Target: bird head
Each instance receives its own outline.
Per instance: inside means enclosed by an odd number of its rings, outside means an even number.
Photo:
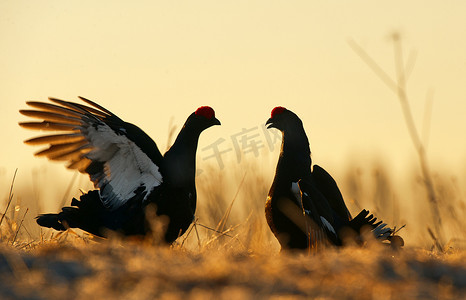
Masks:
[[[279,106],[273,109],[271,113],[271,117],[267,120],[266,125],[267,128],[275,128],[283,132],[290,130],[296,129],[296,125],[302,125],[301,121],[297,115],[291,111],[283,107]]]
[[[212,126],[217,125],[221,125],[220,121],[215,117],[215,112],[211,107],[207,106],[201,106],[193,113],[191,115],[188,119],[187,123],[190,123],[190,126],[194,127],[200,131],[202,131]]]

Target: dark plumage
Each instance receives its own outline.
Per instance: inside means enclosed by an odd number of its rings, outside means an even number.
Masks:
[[[36,153],[37,156],[45,156],[52,160],[67,161],[68,167],[89,174],[90,178],[97,190],[93,190],[71,201],[71,207],[63,207],[61,212],[54,214],[43,214],[37,217],[37,223],[41,226],[62,230],[69,228],[79,228],[98,236],[105,236],[109,230],[118,232],[125,235],[143,235],[151,231],[151,227],[146,218],[146,208],[152,204],[156,209],[157,220],[166,220],[163,234],[165,242],[170,243],[185,232],[194,219],[196,204],[195,174],[196,166],[195,160],[199,136],[202,131],[214,125],[221,125],[212,108],[205,106],[199,108],[189,116],[171,148],[162,156],[155,142],[137,126],[124,121],[106,109],[91,101],[80,97],[87,105],[49,98],[55,104],[42,102],[26,102],[36,110],[20,110],[23,115],[43,120],[39,122],[23,122],[19,124],[25,128],[61,132],[26,140],[26,144],[45,144],[49,147]]]
[[[296,114],[282,107],[277,107],[272,110],[271,118],[265,123],[270,128],[276,128],[282,132],[282,146],[274,180],[268,195],[265,208],[266,217],[269,226],[281,245],[283,249],[303,249],[312,248],[322,244],[341,246],[350,233],[356,241],[360,240],[360,236],[364,227],[369,228],[378,240],[395,241],[398,245],[403,243],[401,238],[393,235],[393,229],[386,227],[366,210],[363,210],[353,219],[344,202],[343,198],[335,181],[325,170],[318,165],[314,165],[311,172],[311,161],[309,143],[302,122]]]

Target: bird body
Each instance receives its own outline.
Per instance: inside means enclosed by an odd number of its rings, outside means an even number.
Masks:
[[[280,243],[283,249],[306,249],[327,244],[341,246],[345,238],[344,233],[350,230],[360,235],[364,227],[368,227],[379,240],[390,240],[393,230],[369,214],[368,210],[363,210],[353,219],[347,208],[337,184],[330,174],[318,165],[312,166],[310,147],[302,122],[296,114],[282,107],[276,107],[272,112],[271,117],[266,124],[270,128],[276,128],[282,132],[282,145],[274,179],[266,201],[265,212],[268,225]]]
[[[42,122],[23,122],[19,124],[25,128],[61,132],[26,140],[26,144],[46,144],[50,147],[35,153],[39,156],[45,156],[52,160],[68,161],[68,168],[87,173],[97,189],[84,194],[79,199],[73,199],[70,207],[63,207],[61,212],[54,214],[45,214],[38,216],[37,223],[42,226],[62,230],[69,228],[79,228],[99,236],[105,236],[108,230],[115,231],[125,235],[144,235],[152,229],[146,218],[146,209],[150,206],[156,207],[156,214],[160,220],[165,219],[167,223],[164,230],[164,241],[170,244],[185,232],[194,219],[196,207],[196,190],[195,186],[196,152],[199,137],[202,131],[214,125],[220,125],[212,108],[203,106],[190,115],[170,149],[162,156],[155,142],[143,131],[135,125],[125,122],[106,109],[87,99],[80,97],[87,105],[50,98],[53,103],[37,102],[26,102],[36,110],[21,110],[21,114],[43,120]]]

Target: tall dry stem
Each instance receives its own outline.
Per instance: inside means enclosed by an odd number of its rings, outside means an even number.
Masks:
[[[413,117],[406,90],[407,70],[403,61],[401,40],[399,33],[394,32],[391,37],[393,41],[396,72],[397,74],[395,81],[377,64],[373,58],[369,55],[353,40],[348,41],[349,45],[353,50],[390,89],[395,92],[400,102],[407,128],[414,146],[418,155],[424,186],[428,195],[429,205],[433,220],[433,224],[437,239],[435,245],[439,250],[443,250],[444,241],[442,229],[442,219],[440,213],[437,197],[435,191],[432,177],[427,158],[426,151],[415,124]],[[406,66],[409,66],[408,71],[410,74],[414,63],[407,62]]]
[[[7,207],[6,208],[0,220],[0,225],[2,224],[9,207],[13,198],[13,188],[17,172],[17,169],[16,169],[14,174],[10,188],[8,199]]]

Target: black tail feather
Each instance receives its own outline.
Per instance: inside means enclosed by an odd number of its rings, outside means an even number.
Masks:
[[[376,217],[374,217],[371,213],[368,217],[369,211],[364,209],[358,214],[358,215],[349,222],[349,226],[354,230],[359,233],[364,226],[369,226],[373,229],[377,228],[377,227],[383,223],[382,221],[378,221]]]
[[[63,231],[66,230],[60,219],[59,214],[42,214],[38,216],[37,215],[36,220],[37,224],[43,227],[52,228],[59,231]]]
[[[393,229],[389,227],[382,221],[379,220],[371,214],[370,215],[368,210],[363,209],[358,215],[349,222],[349,227],[354,230],[357,234],[361,234],[365,227],[369,227],[375,238],[381,241],[387,241],[391,244],[396,247],[400,247],[404,245],[404,241],[400,236],[396,235]]]
[[[63,207],[61,212],[54,214],[41,214],[36,219],[37,224],[44,227],[51,228],[59,231],[63,231],[69,228],[79,228],[94,234],[97,235],[101,235],[100,229],[103,216],[104,207],[103,207],[98,191],[94,190],[95,191],[90,191],[86,194],[81,195],[80,199],[73,198],[71,202],[72,207]]]
[[[360,213],[349,222],[349,227],[350,227],[357,232],[360,232],[361,228],[366,225],[371,225],[375,222],[373,219],[373,215],[366,216],[370,213],[367,210],[363,209]],[[372,224],[371,223],[372,220]]]

